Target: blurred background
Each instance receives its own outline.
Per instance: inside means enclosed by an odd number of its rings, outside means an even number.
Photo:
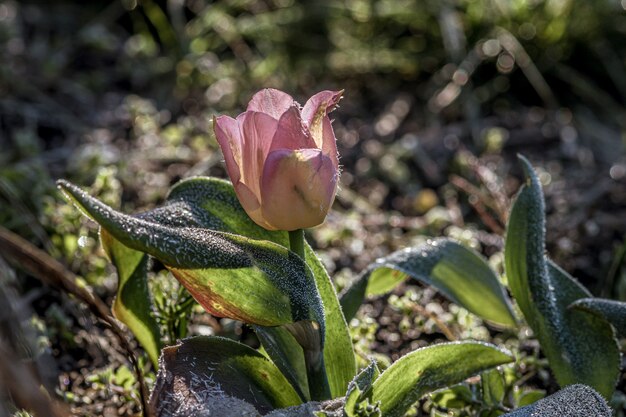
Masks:
[[[162,201],[172,183],[194,174],[227,177],[211,126],[214,114],[238,115],[258,89],[269,86],[287,91],[301,103],[321,89],[346,89],[340,107],[332,114],[343,170],[339,195],[327,222],[308,235],[340,288],[377,257],[434,236],[451,236],[482,252],[501,271],[503,234],[510,200],[522,182],[516,155],[522,153],[536,166],[546,194],[548,251],[553,258],[598,296],[626,300],[626,0],[518,0],[304,0],[162,0],[52,1],[0,1],[0,224],[55,257],[107,301],[115,294],[116,277],[98,245],[97,229],[57,193],[53,180],[65,177],[125,213],[148,209]],[[138,409],[133,376],[107,332],[78,301],[20,271],[19,265],[0,262],[0,295],[11,307],[0,313],[0,332],[18,356],[45,363],[40,379],[78,414],[130,415]],[[384,300],[365,306],[355,326],[363,337],[361,349],[391,358],[443,337],[429,316],[445,322],[461,337],[490,338],[486,327],[426,289],[404,287]],[[201,333],[211,326],[246,336],[246,330],[229,323],[216,323],[198,311],[191,330]],[[422,323],[407,334],[402,322],[407,316]]]

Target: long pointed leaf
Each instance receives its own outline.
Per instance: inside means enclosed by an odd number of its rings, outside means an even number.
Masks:
[[[526,176],[526,183],[518,193],[510,215],[505,246],[505,267],[510,288],[526,319],[539,341],[559,384],[563,386],[575,383],[583,383],[591,386],[608,398],[612,395],[619,372],[619,350],[610,325],[604,320],[580,311],[568,310],[568,306],[578,299],[590,297],[589,292],[565,272],[545,257],[545,220],[543,194],[537,177],[528,161],[520,157]]]
[[[365,296],[380,295],[391,290],[401,282],[410,277],[435,288],[452,301],[480,317],[503,326],[515,326],[516,322],[511,309],[510,303],[504,289],[487,263],[479,254],[449,239],[436,239],[419,246],[398,251],[378,260],[367,268],[365,272],[341,295],[341,301],[346,317],[353,317]]]
[[[217,316],[233,318],[247,323],[268,326],[274,326],[297,322],[316,321],[322,330],[321,342],[323,343],[324,316],[321,300],[308,269],[299,257],[283,247],[272,242],[252,240],[241,236],[199,228],[185,227],[171,227],[119,213],[95,199],[69,183],[61,182],[60,186],[81,208],[110,234],[129,248],[150,254],[161,261],[181,282],[204,308]]]
[[[301,400],[292,387],[275,365],[264,356],[248,346],[226,338],[201,336],[183,340],[180,344],[164,348],[160,362],[161,366],[150,402],[159,415],[175,415],[175,410],[190,409],[195,405],[200,411],[205,404],[210,411],[211,402],[224,397],[233,397],[247,402],[255,407],[260,413],[266,413],[276,408],[283,408],[299,404]],[[229,410],[231,416],[236,410]]]
[[[507,352],[489,344],[468,341],[441,344],[419,349],[402,357],[385,370],[375,382],[372,387],[372,402],[380,401],[380,409],[384,417],[402,417],[411,405],[424,395],[435,390],[459,383],[471,376],[490,368],[513,361],[512,356]]]
[[[348,330],[348,326],[341,307],[336,291],[324,266],[310,246],[306,243],[305,248],[306,261],[313,272],[324,306],[324,310],[327,320],[324,356],[328,380],[333,398],[343,395],[348,384],[357,372],[356,361],[351,338]]]

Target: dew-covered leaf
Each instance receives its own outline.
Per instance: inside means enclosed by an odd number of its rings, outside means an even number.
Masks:
[[[181,343],[163,349],[156,384],[150,399],[150,403],[157,416],[173,416],[178,411],[190,409],[198,413],[184,415],[241,415],[242,410],[252,413],[254,409],[261,413],[267,413],[274,409],[300,405],[301,399],[280,371],[270,360],[255,350],[243,344],[226,338],[200,336],[183,340]],[[222,399],[236,408],[229,410],[210,410]],[[249,404],[255,408],[250,409],[245,403]],[[244,401],[233,401],[232,398]]]
[[[528,161],[520,156],[526,175],[526,183],[517,195],[508,223],[505,250],[505,267],[510,288],[528,323],[538,339],[559,384],[563,386],[579,382],[589,385],[608,398],[613,392],[619,372],[619,350],[610,325],[603,319],[584,312],[567,308],[576,300],[590,297],[589,292],[564,271],[545,257],[545,220],[543,194],[537,177]]]
[[[611,417],[612,413],[605,400],[596,392],[590,387],[580,384],[575,384],[567,387],[559,391],[528,406],[523,407],[503,415],[502,417],[590,417]]]
[[[324,330],[324,315],[320,298],[308,267],[299,257],[282,246],[269,241],[253,240],[241,236],[195,227],[172,227],[117,212],[70,184],[62,182],[60,186],[75,202],[108,233],[129,248],[147,253],[161,261],[206,310],[217,316],[236,319],[247,323],[265,326],[277,326],[299,322],[303,328],[313,328],[317,325]],[[320,340],[323,345],[323,331]]]
[[[283,247],[289,247],[289,238],[287,232],[277,231],[267,231],[254,223],[241,207],[232,186],[229,182],[214,178],[197,177],[184,180],[174,186],[162,206],[150,211],[134,216],[146,221],[168,227],[186,230],[191,227],[241,235],[254,239],[273,242]],[[334,288],[325,269],[311,248],[305,244],[306,263],[312,272],[318,290],[323,302],[323,309],[326,319],[324,357],[325,366],[332,395],[335,397],[343,394],[348,383],[356,371],[356,364],[347,325],[339,304]],[[268,354],[275,354],[278,350],[270,348]],[[273,357],[278,363],[285,358]],[[297,374],[300,370],[292,370],[290,374]],[[62,181],[61,186],[70,185]],[[282,351],[291,349],[287,345]],[[303,379],[304,375],[298,375],[298,379]]]
[[[403,416],[410,406],[424,395],[435,390],[459,383],[473,375],[493,367],[513,361],[510,353],[491,345],[479,342],[466,341],[441,344],[419,349],[400,358],[382,373],[375,381],[372,387],[372,402],[380,401],[380,409],[385,417],[398,417]]]
[[[595,298],[583,298],[575,301],[568,307],[575,309],[589,312],[603,318],[614,326],[618,334],[622,337],[626,337],[626,302],[622,302],[614,300]]]
[[[435,239],[418,246],[401,250],[378,260],[367,268],[341,296],[341,302],[347,319],[353,317],[365,296],[380,295],[391,290],[409,276],[427,285],[431,285],[452,301],[484,319],[503,326],[515,326],[516,322],[504,289],[491,268],[479,254],[449,239]]]
[[[370,399],[372,391],[372,386],[375,380],[379,377],[380,373],[376,361],[372,360],[369,365],[358,373],[348,386],[345,398],[344,412],[349,417],[355,417],[359,416],[358,409],[361,403],[371,404]]]
[[[161,338],[159,326],[152,313],[152,303],[147,281],[147,273],[148,257],[145,253],[128,248],[115,239],[103,229],[100,236],[104,248],[107,255],[116,268],[118,275],[118,285],[116,297],[113,303],[112,310],[115,317],[127,326],[132,332],[145,350],[153,365],[156,369],[161,346]]]

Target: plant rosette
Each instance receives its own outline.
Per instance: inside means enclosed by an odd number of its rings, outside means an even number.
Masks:
[[[174,186],[161,207],[134,215],[121,214],[67,181],[58,181],[58,186],[71,201],[99,225],[102,245],[118,272],[119,282],[112,312],[135,336],[159,372],[150,404],[156,415],[192,415],[197,408],[217,414],[240,406],[242,415],[265,415],[291,407],[309,407],[311,413],[327,413],[311,404],[342,398],[337,416],[402,416],[414,402],[427,393],[459,383],[476,374],[512,361],[512,354],[491,344],[469,341],[438,344],[409,353],[381,373],[374,361],[359,373],[347,324],[365,298],[386,293],[408,277],[437,289],[447,298],[499,328],[515,328],[518,322],[505,289],[483,256],[449,239],[434,239],[423,245],[394,253],[369,266],[339,297],[326,270],[304,238],[301,230],[322,223],[336,194],[338,171],[335,137],[328,114],[335,107],[343,92],[322,91],[310,98],[302,109],[288,94],[266,88],[255,95],[245,111],[235,119],[223,115],[214,119],[216,136],[224,154],[227,170],[232,182],[206,177],[187,178]],[[153,294],[147,278],[150,257],[159,260],[209,314],[241,321],[254,329],[263,348],[257,351],[239,342],[216,336],[197,336],[171,345],[156,319]],[[512,291],[530,324],[543,322],[529,315],[559,316],[573,310],[607,324],[606,315],[597,303],[569,304],[589,294],[566,298],[557,315],[536,308],[531,311],[515,286]],[[597,382],[594,371],[614,380],[613,362],[595,368],[583,382],[607,396],[614,383]],[[516,234],[518,248],[525,240],[514,206],[507,241],[507,257],[519,257],[509,245],[509,237]],[[566,382],[578,378],[576,371],[563,370],[566,365],[555,363],[552,370]],[[539,334],[549,359],[560,346]],[[606,329],[602,328],[596,343],[614,343]],[[540,209],[526,224],[542,217]],[[540,192],[535,188],[531,197],[537,199]],[[508,280],[516,279],[513,269]]]

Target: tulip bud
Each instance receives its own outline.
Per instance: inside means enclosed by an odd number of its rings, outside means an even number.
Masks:
[[[214,131],[225,158],[227,170],[241,204],[249,216],[259,225],[269,230],[284,230],[291,231],[315,226],[322,223],[333,202],[336,193],[339,174],[336,140],[328,114],[334,108],[341,97],[342,92],[323,91],[310,98],[302,109],[287,93],[272,89],[264,89],[253,96],[246,110],[235,119],[225,116],[214,118]]]

